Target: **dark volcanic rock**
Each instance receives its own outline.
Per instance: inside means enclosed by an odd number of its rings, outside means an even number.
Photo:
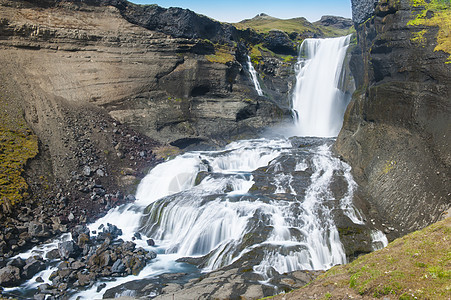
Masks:
[[[378,0],[351,0],[352,8],[352,17],[354,22],[358,24],[360,24],[372,16]]]
[[[29,223],[28,228],[28,233],[29,233],[31,237],[42,237],[49,236],[50,232],[48,227],[45,223],[41,223],[36,221],[33,221]]]
[[[23,266],[23,271],[24,277],[28,279],[32,278],[35,274],[45,269],[46,265],[41,256],[32,256],[26,260],[26,263],[24,267]]]
[[[9,261],[8,260],[7,266],[13,266],[18,268],[21,269],[25,266],[26,263],[24,262],[26,261],[19,257],[17,258],[15,258]]]
[[[262,277],[252,271],[252,257],[246,257],[231,265],[206,274],[199,274],[199,270],[193,267],[188,273],[164,274],[154,278],[146,280],[131,281],[106,291],[104,297],[112,297],[125,291],[134,291],[134,296],[139,297],[154,293],[158,295],[155,299],[234,299],[258,299],[267,296],[271,296],[282,291],[287,292],[295,288],[299,288],[305,285],[323,272],[321,271],[298,271],[285,274],[279,274],[273,270],[274,277],[270,280],[269,284],[261,284]],[[273,284],[279,287],[276,291]]]
[[[414,27],[406,24],[415,16],[409,0],[400,1],[381,1],[377,6],[371,19],[357,27],[358,45],[354,50],[350,65],[357,83],[357,91],[347,109],[343,126],[336,143],[336,150],[351,164],[354,175],[370,203],[372,212],[380,217],[386,225],[395,228],[391,238],[421,228],[438,220],[441,214],[451,206],[447,189],[451,184],[449,171],[451,166],[449,142],[449,123],[451,112],[451,65],[445,63],[449,54],[435,50],[437,29],[432,27]],[[429,43],[421,45],[413,39],[418,30],[424,30],[424,37]],[[356,13],[354,21],[361,22],[361,16]],[[371,6],[372,1],[363,1],[362,5],[366,3]]]
[[[112,265],[111,270],[111,272],[114,273],[122,273],[126,270],[126,266],[123,263],[121,259],[119,259]]]
[[[353,26],[352,20],[347,18],[335,16],[322,16],[319,22],[315,22],[315,24],[318,23],[321,25],[334,27],[338,29],[348,29]]]
[[[137,6],[125,1],[116,1],[119,2],[116,6],[120,9],[123,16],[130,22],[151,30],[161,31],[174,37],[192,38],[207,39],[215,41],[229,41],[234,28],[229,25],[224,25],[205,16],[199,15],[189,10],[173,7],[166,9],[156,5],[142,6]]]
[[[75,258],[80,254],[81,250],[75,242],[71,240],[72,241],[68,241],[64,242],[58,244],[58,249],[60,256],[62,259]]]
[[[297,54],[297,46],[290,38],[285,32],[278,30],[272,30],[264,37],[264,46],[273,51],[277,53],[296,56]]]
[[[19,283],[21,279],[20,274],[20,269],[14,266],[9,265],[1,269],[0,270],[0,286],[7,287],[11,286],[15,286]]]

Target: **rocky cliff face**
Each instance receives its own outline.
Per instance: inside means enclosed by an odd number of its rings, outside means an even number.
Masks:
[[[81,105],[87,104],[103,108],[118,121],[128,124],[146,135],[163,142],[173,142],[181,138],[210,139],[221,138],[223,142],[245,131],[270,124],[274,118],[268,118],[268,114],[281,114],[277,107],[264,99],[257,101],[251,84],[239,60],[240,56],[238,49],[232,46],[231,26],[225,26],[189,11],[174,8],[166,10],[156,6],[136,6],[124,1],[92,1],[95,5],[74,2],[60,2],[45,10],[27,2],[19,3],[19,8],[8,6],[2,8],[2,30],[5,66],[25,79],[31,86],[25,90],[27,94],[36,95],[48,94],[52,97]],[[254,112],[249,117],[257,117],[250,120],[241,119],[237,116],[242,109]],[[26,109],[30,119],[34,110]],[[214,45],[222,39],[229,43]],[[20,82],[16,83],[18,90],[24,85]],[[257,111],[266,113],[258,118]]]
[[[343,127],[336,144],[336,149],[352,166],[355,175],[370,201],[373,213],[378,214],[387,225],[395,229],[394,236],[404,232],[421,228],[435,221],[451,205],[449,195],[451,158],[449,145],[450,135],[451,65],[446,63],[449,53],[433,50],[437,45],[437,27],[413,26],[406,24],[422,11],[425,7],[416,7],[410,0],[399,1],[379,1],[373,10],[372,1],[353,1],[353,19],[357,28],[358,46],[354,49],[351,66],[357,85],[357,90],[347,110]],[[439,11],[428,11],[429,18]],[[425,40],[419,42],[418,31]]]

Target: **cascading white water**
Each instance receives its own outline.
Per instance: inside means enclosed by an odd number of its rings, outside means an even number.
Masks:
[[[300,136],[333,137],[337,136],[342,126],[344,112],[350,99],[339,88],[339,83],[342,75],[343,63],[350,40],[350,36],[345,37],[322,39],[305,39],[300,48],[299,56],[296,73],[296,84],[293,96],[293,109],[296,113],[296,134]]]
[[[253,79],[254,86],[259,96],[263,96],[263,91],[258,80],[258,76],[256,71],[252,64],[250,57],[248,55],[248,63],[247,61],[249,71],[251,75],[252,81]]]
[[[331,154],[331,139],[305,138],[309,136],[329,137],[337,135],[340,129],[346,102],[343,93],[337,88],[349,37],[333,39],[315,40],[307,39],[301,46],[296,88],[293,100],[293,109],[297,112],[296,135],[305,137],[301,138],[245,140],[231,143],[220,151],[199,151],[186,153],[155,167],[141,182],[138,188],[135,202],[113,209],[104,217],[88,227],[94,231],[102,224],[111,223],[123,230],[122,240],[132,240],[136,231],[156,241],[157,248],[149,247],[144,240],[135,240],[137,246],[158,251],[157,259],[143,270],[138,277],[124,278],[107,282],[107,288],[132,280],[169,272],[178,272],[175,260],[184,257],[203,257],[201,266],[204,271],[210,271],[234,262],[242,258],[252,258],[255,272],[261,275],[264,281],[273,275],[273,270],[282,273],[303,269],[329,269],[332,265],[346,263],[346,257],[334,220],[337,215],[359,225],[364,224],[363,218],[353,205],[352,201],[356,186],[349,166]],[[388,244],[383,232],[374,230],[370,233],[373,238],[373,248],[378,249]],[[103,292],[96,292],[97,284],[89,290],[76,295],[83,299],[101,298]],[[263,95],[256,73],[249,59],[248,66],[258,94]],[[48,275],[41,274],[48,281]]]
[[[346,262],[346,257],[331,215],[331,204],[337,209],[343,208],[343,213],[358,224],[364,223],[350,201],[356,184],[349,174],[349,167],[331,154],[329,144],[312,148],[307,152],[294,149],[289,140],[263,140],[243,141],[233,143],[223,151],[209,152],[192,152],[177,158],[189,160],[198,159],[198,170],[210,170],[200,183],[172,196],[162,198],[153,203],[141,229],[146,234],[164,246],[167,253],[177,253],[179,257],[207,255],[203,270],[212,270],[231,263],[246,253],[260,249],[265,255],[253,255],[259,261],[254,270],[268,277],[272,267],[281,273],[302,269],[327,269],[334,265]],[[267,184],[274,194],[290,195],[287,200],[266,195],[253,194],[248,191],[252,186],[257,186],[253,173],[260,167],[268,166],[269,162],[269,167],[265,174],[271,174],[272,180]],[[338,198],[333,194],[331,185],[339,172],[347,186],[346,193]],[[301,186],[295,184],[305,173],[308,168],[313,170],[308,187],[305,192]],[[142,185],[137,195],[139,199],[153,198],[151,190],[144,192]],[[248,244],[246,237],[250,234],[260,235],[259,243]],[[288,155],[296,160],[296,164],[289,164],[278,159],[282,155]],[[174,167],[170,173],[177,177],[177,170],[185,170]],[[163,194],[155,187],[157,193]]]

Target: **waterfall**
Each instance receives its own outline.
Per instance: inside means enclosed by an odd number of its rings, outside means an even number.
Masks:
[[[350,39],[350,35],[345,37],[322,39],[308,39],[304,40],[300,48],[298,61],[296,69],[296,84],[293,96],[293,109],[296,113],[296,133],[300,136],[333,137],[337,136],[341,128],[343,120],[344,112],[351,98],[338,88],[343,75],[343,64]]]
[[[349,37],[315,40],[307,38],[301,46],[297,68],[297,81],[292,106],[298,117],[294,125],[297,136],[288,138],[259,139],[235,141],[218,151],[193,151],[182,154],[153,168],[138,186],[135,202],[111,209],[108,214],[88,227],[94,232],[103,224],[111,223],[123,230],[120,238],[126,241],[134,240],[138,247],[158,252],[157,259],[144,268],[138,276],[104,281],[107,287],[103,291],[97,290],[100,282],[74,296],[83,299],[101,298],[106,289],[130,281],[184,270],[176,260],[195,258],[202,271],[211,271],[241,260],[250,260],[255,273],[259,274],[263,282],[275,275],[274,271],[284,273],[299,270],[313,270],[328,269],[334,265],[346,263],[345,250],[340,240],[339,231],[335,222],[345,220],[346,227],[359,226],[359,239],[366,234],[374,250],[384,247],[388,242],[384,234],[364,222],[364,218],[352,203],[357,185],[353,179],[350,166],[333,155],[331,149],[334,139],[318,137],[334,137],[340,129],[347,100],[343,92],[338,88],[341,78],[343,61],[349,41]],[[262,95],[256,72],[248,58],[249,69],[258,94]],[[37,248],[24,255],[29,256],[34,252],[45,253],[57,247],[55,242],[49,249]],[[35,275],[49,282],[52,268]],[[146,238],[153,238],[157,246],[147,246]],[[36,289],[36,282],[30,282],[29,290]],[[135,239],[135,232],[140,232],[142,239]]]
[[[141,201],[151,203],[142,222],[141,232],[152,238],[164,247],[167,254],[175,254],[179,257],[193,256],[204,257],[203,271],[213,270],[231,263],[250,252],[255,260],[254,270],[266,278],[270,276],[272,268],[281,273],[302,269],[324,269],[347,262],[332,215],[332,210],[339,210],[356,224],[363,224],[360,214],[355,210],[351,202],[355,185],[348,166],[333,156],[330,150],[332,140],[325,144],[321,140],[308,148],[300,149],[294,146],[292,141],[284,139],[278,140],[261,139],[234,142],[221,151],[189,152],[177,158],[177,163],[170,163],[166,167],[174,179],[187,172],[184,161],[198,162],[196,168],[203,177],[197,176],[196,182],[178,193],[166,192],[167,196],[154,201],[154,193],[160,194],[161,187],[148,183],[155,188],[149,189],[141,184],[136,197]],[[337,194],[333,188],[336,180],[342,181],[346,192]],[[152,171],[148,176],[155,179]],[[248,239],[255,235],[257,239]]]
[[[263,92],[261,88],[260,84],[258,80],[258,76],[257,73],[252,64],[250,57],[248,55],[248,66],[251,77],[253,81],[255,88],[259,96],[263,96]]]

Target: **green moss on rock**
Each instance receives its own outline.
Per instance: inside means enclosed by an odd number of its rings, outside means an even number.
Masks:
[[[408,25],[415,26],[424,26],[438,27],[437,40],[437,45],[433,51],[443,51],[450,54],[446,63],[451,63],[451,2],[448,0],[434,0],[430,1],[420,0],[410,0],[412,6],[423,8],[413,19],[408,22]],[[426,31],[424,29],[415,33],[411,40],[423,46],[426,42],[424,35]]]
[[[225,64],[234,60],[235,59],[233,55],[232,56],[231,51],[228,47],[220,45],[215,45],[215,53],[210,55],[206,55],[206,59],[211,62]]]
[[[0,98],[0,191],[0,203],[3,207],[3,211],[9,211],[11,207],[21,201],[27,194],[28,185],[22,175],[26,164],[28,160],[36,156],[38,152],[38,139],[31,131],[24,120],[22,111],[17,107]]]

